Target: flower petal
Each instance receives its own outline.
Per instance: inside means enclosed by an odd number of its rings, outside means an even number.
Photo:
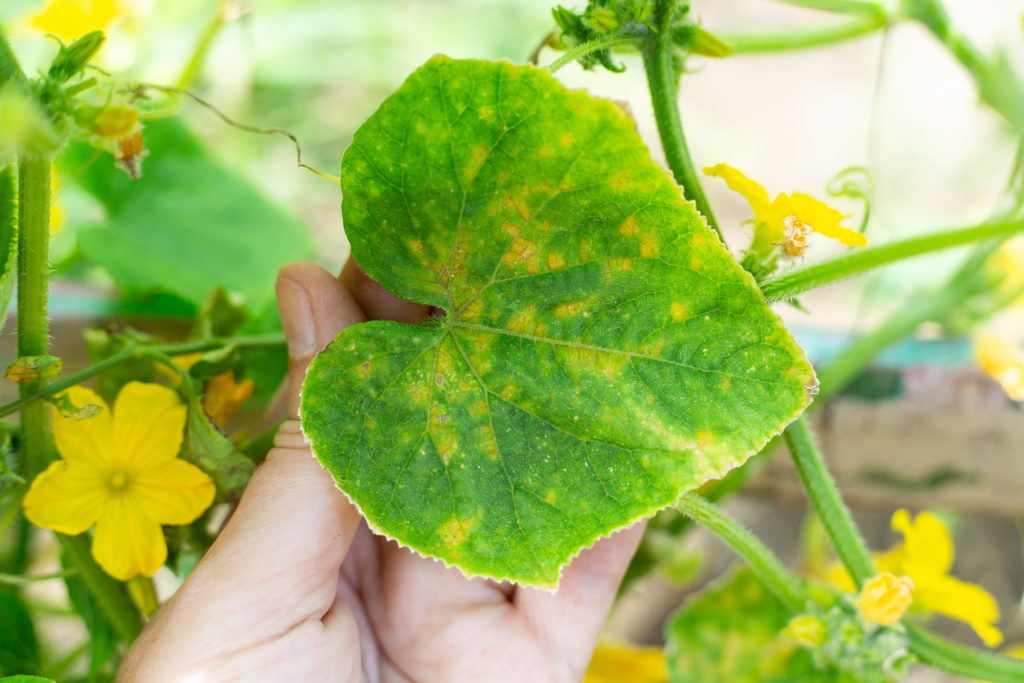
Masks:
[[[80,386],[74,386],[59,395],[67,398],[79,408],[89,405],[100,406],[100,412],[93,417],[78,419],[63,416],[57,408],[53,408],[53,431],[57,448],[64,459],[99,466],[106,466],[111,462],[113,450],[112,427],[110,412],[106,402],[91,390]]]
[[[605,642],[598,645],[586,671],[584,683],[620,683],[625,680],[634,683],[667,683],[669,679],[666,659],[663,649],[656,647],[645,647]]]
[[[885,572],[898,575],[906,573],[904,569],[905,555],[903,544],[899,544],[886,551],[873,554],[874,565],[879,573]]]
[[[176,459],[157,468],[145,470],[135,477],[133,481],[132,499],[148,517],[162,524],[187,524],[198,518],[214,501],[215,486],[211,478],[197,467],[180,459]]]
[[[121,389],[114,406],[113,433],[118,463],[137,471],[158,467],[176,458],[181,446],[186,416],[186,408],[175,391],[162,385],[150,383],[130,382]]]
[[[249,399],[255,388],[254,382],[250,379],[245,379],[241,382],[236,381],[232,372],[228,371],[209,380],[203,400],[203,406],[211,420],[217,425],[221,427],[225,426],[229,418]]]
[[[902,533],[905,538],[903,549],[904,554],[902,571],[918,582],[923,577],[946,575],[951,570],[954,559],[954,544],[949,530],[939,517],[927,510],[920,513],[912,520],[909,513],[905,508],[895,512],[892,518],[892,528]]]
[[[42,31],[54,34],[66,41],[70,41],[92,30],[104,30],[117,16],[120,4],[115,0],[93,0],[84,3],[80,0],[51,0],[41,12],[32,17],[31,24]]]
[[[840,224],[848,216],[809,195],[797,192],[789,194],[789,200],[796,214],[803,222],[812,227],[814,231],[827,237],[835,239],[848,246],[865,246],[868,241],[867,236],[856,231],[844,227]]]
[[[995,625],[999,621],[1000,615],[997,601],[990,593],[980,586],[946,575],[917,582],[914,594],[915,604],[924,610],[941,614],[967,623],[989,647],[995,647],[1003,641],[1003,635]]]
[[[107,489],[102,473],[90,465],[79,462],[60,460],[51,464],[49,468],[35,478],[23,502],[26,517],[35,525],[72,535],[81,533],[92,527],[103,513],[107,499]]]
[[[880,573],[865,583],[860,592],[856,604],[859,611],[865,620],[871,623],[887,626],[894,624],[904,615],[914,599],[914,581],[907,576],[898,576],[888,573]]]
[[[755,221],[763,221],[770,202],[768,193],[764,187],[738,170],[724,163],[720,163],[716,165],[704,168],[704,174],[722,178],[732,190],[745,197],[754,213]]]
[[[159,524],[148,517],[141,509],[131,504],[131,497],[124,495],[116,495],[98,521],[92,544],[92,553],[95,559],[108,574],[120,580],[127,580],[137,575],[152,576],[166,561],[167,549],[163,533]]]

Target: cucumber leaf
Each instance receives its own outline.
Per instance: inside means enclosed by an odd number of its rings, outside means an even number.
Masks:
[[[370,276],[395,295],[442,309],[446,314],[415,325],[377,320],[344,330],[312,363],[302,392],[302,424],[316,455],[377,531],[468,574],[547,587],[556,586],[562,567],[594,541],[659,510],[687,491],[738,466],[803,411],[816,380],[805,356],[767,305],[751,277],[740,268],[665,172],[652,160],[628,116],[614,103],[566,89],[545,70],[503,62],[459,61],[436,56],[412,75],[356,133],[341,168],[344,222],[354,257]]]
[[[817,670],[811,653],[780,634],[793,616],[754,573],[746,568],[740,568],[686,602],[668,621],[666,637],[666,650],[672,683],[823,683],[833,679]]]

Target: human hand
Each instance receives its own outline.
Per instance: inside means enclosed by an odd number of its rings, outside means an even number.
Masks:
[[[338,279],[310,264],[293,264],[282,269],[277,282],[278,301],[289,345],[288,419],[280,430],[265,463],[255,473],[229,523],[187,581],[156,616],[128,654],[118,680],[127,682],[302,681],[378,682],[579,681],[643,527],[640,523],[594,545],[566,568],[555,593],[466,577],[371,533],[357,512],[312,454],[296,419],[300,386],[311,358],[344,328],[368,319],[419,320],[430,313],[427,307],[397,299],[382,289],[350,261]]]

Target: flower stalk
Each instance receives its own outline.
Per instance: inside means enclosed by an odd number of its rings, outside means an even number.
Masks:
[[[637,39],[630,37],[611,36],[598,39],[581,44],[573,48],[565,53],[549,65],[548,69],[553,74],[570,63],[593,52],[610,48],[634,44]]]

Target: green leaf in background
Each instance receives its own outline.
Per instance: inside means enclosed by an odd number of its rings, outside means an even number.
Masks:
[[[685,603],[668,621],[666,637],[666,650],[672,683],[825,683],[828,679],[815,669],[810,651],[779,635],[792,616],[784,606],[748,568],[740,568]]]
[[[52,679],[29,675],[15,675],[13,676],[8,676],[0,678],[0,683],[58,683]]]
[[[498,62],[456,61],[438,56],[412,75],[357,132],[342,165],[343,215],[353,254],[368,274],[397,296],[442,308],[448,315],[417,325],[374,321],[345,330],[312,364],[302,394],[303,427],[318,457],[377,530],[426,555],[441,559],[466,573],[552,587],[570,558],[600,538],[664,507],[684,492],[741,464],[804,409],[815,380],[805,357],[760,294],[643,145],[630,118],[613,103],[565,89],[544,70]]]
[[[77,236],[84,259],[107,270],[119,288],[131,293],[166,291],[198,304],[219,286],[243,296],[249,310],[261,310],[272,298],[276,270],[284,264],[310,257],[314,247],[304,226],[261,194],[240,175],[217,163],[180,121],[167,119],[148,123],[144,133],[149,155],[145,160],[142,179],[135,181],[114,166],[113,159],[80,142],[71,145],[63,160],[65,171],[103,204],[110,223],[104,227],[84,229]]]
[[[4,327],[16,277],[17,265],[17,195],[13,164],[0,169],[0,270],[0,319],[0,331]]]
[[[85,581],[78,575],[71,575],[64,579],[71,605],[74,610],[81,618],[88,633],[87,651],[88,655],[88,664],[87,668],[89,680],[98,681],[112,670],[117,670],[113,665],[118,646],[118,638],[113,628],[96,599],[89,590]],[[62,557],[62,564],[67,570],[74,566],[65,553]]]
[[[29,671],[37,671],[40,665],[39,656],[39,647],[33,623],[28,610],[15,589],[0,586],[0,675]]]

